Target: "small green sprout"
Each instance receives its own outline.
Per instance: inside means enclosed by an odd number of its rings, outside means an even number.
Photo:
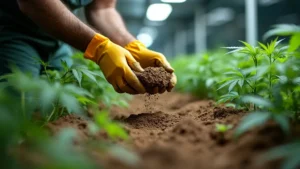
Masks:
[[[222,124],[216,124],[216,131],[220,133],[224,133],[233,128],[233,125],[229,124],[230,125]]]

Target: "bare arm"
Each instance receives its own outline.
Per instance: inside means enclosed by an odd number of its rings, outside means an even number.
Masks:
[[[48,33],[53,36],[65,42],[82,51],[84,51],[93,37],[96,33],[95,31],[86,25],[82,22],[72,13],[69,10],[60,0],[17,0],[21,11],[30,18],[38,25]]]
[[[127,44],[135,39],[127,30],[123,21],[120,15],[117,11],[115,7],[116,7],[116,1],[118,0],[94,0],[93,2],[86,7],[86,16],[89,23],[97,30],[105,35],[118,45],[123,46],[127,45]]]

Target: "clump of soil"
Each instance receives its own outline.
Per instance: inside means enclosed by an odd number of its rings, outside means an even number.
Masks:
[[[158,87],[158,89],[165,88],[167,88],[170,82],[171,77],[171,73],[167,72],[164,68],[160,67],[148,67],[144,69],[144,72],[135,72],[135,73],[145,88],[147,92],[147,93],[151,93],[154,88]]]

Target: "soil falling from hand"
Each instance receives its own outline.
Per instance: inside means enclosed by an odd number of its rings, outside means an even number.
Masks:
[[[154,106],[159,97],[158,95],[153,94],[153,92],[154,88],[158,88],[159,92],[162,89],[166,89],[169,85],[171,77],[171,73],[167,72],[164,68],[160,67],[150,67],[143,69],[146,71],[142,72],[135,72],[135,73],[145,88],[147,93],[145,96],[144,101],[144,106],[146,113],[152,113],[155,111],[156,111]]]

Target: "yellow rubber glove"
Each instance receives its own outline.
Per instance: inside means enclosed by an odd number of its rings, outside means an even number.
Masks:
[[[99,65],[108,82],[114,87],[115,91],[121,93],[138,94],[145,93],[145,89],[136,76],[132,70],[139,72],[143,72],[143,68],[140,65],[128,51],[120,46],[117,45],[112,42],[106,37],[99,34],[96,34],[89,44],[84,54],[84,57],[93,61]]]
[[[177,82],[177,79],[175,73],[174,75],[174,70],[169,63],[163,54],[147,49],[144,44],[137,40],[133,41],[124,47],[132,54],[132,55],[141,65],[143,68],[150,67],[162,67],[167,71],[171,73],[172,73],[172,77],[170,81],[169,87],[167,89],[170,92],[175,86]],[[153,93],[161,93],[165,92],[166,89],[156,89],[158,88],[154,89],[153,88]]]

